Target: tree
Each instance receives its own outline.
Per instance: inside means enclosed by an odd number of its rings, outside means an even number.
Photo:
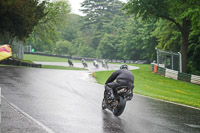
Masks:
[[[92,58],[96,57],[96,56],[95,52],[96,54],[95,50],[87,45],[85,45],[81,43],[80,43],[78,48],[78,52],[77,55],[81,57],[94,57]]]
[[[39,24],[35,27],[32,33],[28,39],[27,40],[27,44],[30,43],[32,42],[30,41],[34,41],[33,46],[36,50],[37,51],[47,51],[52,52],[53,48],[57,41],[59,41],[60,37],[60,33],[63,28],[67,23],[68,15],[70,11],[70,9],[69,5],[66,1],[62,0],[58,1],[52,2],[48,2],[46,5],[45,12],[47,12],[47,14],[44,18],[40,20]],[[42,45],[44,46],[41,46]]]
[[[118,13],[121,7],[122,7],[122,3],[118,0],[85,0],[82,4],[81,2],[81,7],[84,8],[80,10],[85,14],[86,14],[85,18],[86,22],[85,20],[87,26],[93,24],[98,24],[97,30],[98,30],[103,27],[102,26],[104,22],[110,22],[112,18],[113,14],[114,14]]]
[[[82,18],[81,16],[74,14],[69,14],[68,18],[68,22],[67,23],[64,27],[65,28],[61,29],[61,37],[63,40],[67,40],[71,42],[77,38],[78,36],[78,32],[79,34],[81,26],[80,22]]]
[[[200,2],[199,0],[187,0],[189,1],[181,0],[135,0],[131,0],[124,6],[124,10],[126,10],[128,14],[132,14],[136,17],[143,17],[141,18],[145,20],[154,19],[159,19],[159,18],[167,20],[175,24],[177,28],[181,33],[182,41],[181,48],[182,60],[182,64],[183,72],[185,72],[188,70],[186,69],[187,63],[188,41],[189,33],[190,33],[192,28],[196,30],[199,28],[199,24],[200,24],[199,20]],[[196,27],[195,23],[196,24],[198,25]]]
[[[101,40],[99,45],[97,49],[98,57],[102,58],[115,59],[117,54],[117,44],[119,43],[116,37],[114,36],[116,35],[109,34],[105,34],[103,38]]]
[[[71,57],[72,53],[72,44],[68,41],[64,40],[66,41],[60,41],[56,42],[56,44],[53,49],[53,53],[60,55],[70,55]]]
[[[115,14],[120,14],[120,8],[124,5],[118,0],[85,0],[81,5],[82,9],[81,10],[85,15],[84,17],[82,29],[86,31],[85,32],[86,36],[90,36],[90,38],[88,38],[88,44],[94,48],[95,49],[97,48],[101,39],[104,35],[104,25],[111,22]]]
[[[122,35],[122,41],[120,47],[120,48],[123,52],[123,55],[125,59],[138,60],[145,60],[149,63],[153,61],[155,58],[155,46],[157,45],[156,38],[151,36],[152,31],[155,29],[155,21],[149,22],[150,23],[145,23],[138,19],[131,18],[127,20],[127,25],[126,23],[125,29]]]
[[[20,40],[25,40],[33,30],[34,26],[36,26],[40,20],[44,17],[45,17],[46,13],[44,12],[45,8],[45,1],[39,3],[39,0],[8,0],[1,0],[0,5],[0,34],[2,42],[3,43],[7,43],[12,44],[12,41],[14,37],[15,37]]]
[[[189,41],[190,44],[188,50],[188,65],[187,63],[188,68],[188,72],[192,74],[199,75],[200,75],[200,57],[199,59],[200,55],[200,33],[192,32],[190,35],[189,39],[190,43]]]
[[[156,24],[157,27],[155,29],[152,33],[152,37],[153,35],[156,39],[157,37],[158,42],[158,46],[156,46],[157,48],[169,51],[179,52],[181,47],[181,34],[174,23],[172,23],[169,21],[161,19],[162,20],[157,21]]]

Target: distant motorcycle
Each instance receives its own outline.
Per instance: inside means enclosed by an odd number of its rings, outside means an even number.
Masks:
[[[98,64],[94,64],[95,67],[98,68],[99,68],[99,65]]]
[[[130,96],[132,93],[132,89],[128,88],[130,87],[125,86],[121,86],[121,87],[116,88],[114,92],[114,98],[113,100],[109,100],[107,99],[108,95],[107,93],[103,94],[105,95],[102,102],[102,109],[105,110],[106,108],[110,110],[115,116],[120,116],[123,112],[125,108],[126,104],[127,101],[132,99],[132,96]]]
[[[109,68],[107,63],[104,59],[102,62],[102,67],[105,67],[103,68],[108,69]]]
[[[69,66],[72,66],[73,68],[73,64],[71,60],[69,58],[68,61]]]
[[[93,65],[97,68],[99,68],[99,66],[96,60],[94,60]]]
[[[103,66],[106,70],[107,69],[109,68],[108,64],[102,64],[102,68]]]
[[[85,69],[85,67],[89,67],[88,66],[86,62],[82,62],[82,63]]]

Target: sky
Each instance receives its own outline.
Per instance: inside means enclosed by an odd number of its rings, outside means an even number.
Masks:
[[[71,12],[76,14],[83,15],[81,11],[79,11],[80,7],[81,7],[80,3],[81,3],[85,0],[68,0],[71,6]],[[119,0],[125,2],[128,0]]]

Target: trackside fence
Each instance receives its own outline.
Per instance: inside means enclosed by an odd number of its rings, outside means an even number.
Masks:
[[[188,82],[200,85],[200,76],[188,74],[186,73],[184,73],[177,71],[165,68],[160,67],[156,64],[153,63],[151,64],[152,68],[152,72],[153,72],[160,75],[170,78],[177,80],[185,81]]]
[[[33,67],[38,68],[42,68],[42,65],[40,64],[36,64],[25,62],[22,61],[14,58],[10,58],[6,59],[2,61],[0,61],[0,64],[9,65],[18,66]]]

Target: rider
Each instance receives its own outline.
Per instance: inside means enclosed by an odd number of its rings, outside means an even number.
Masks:
[[[68,62],[70,66],[74,66],[73,65],[72,61],[68,58]]]
[[[102,67],[105,67],[107,64],[107,62],[104,58],[102,61]]]
[[[82,59],[82,63],[84,67],[87,67],[87,63],[86,63],[85,59]]]
[[[109,94],[108,100],[109,99],[111,100],[114,99],[114,97],[113,90],[118,87],[121,86],[127,86],[131,89],[135,88],[134,87],[134,77],[132,73],[128,70],[128,66],[125,64],[124,64],[120,66],[120,70],[118,70],[112,73],[112,74],[107,80],[105,84],[105,92],[103,92]],[[133,96],[132,92],[128,99],[129,100],[131,100]],[[116,79],[116,83],[115,81]]]
[[[85,59],[82,59],[82,62],[83,64],[86,63]]]
[[[96,60],[94,60],[93,63],[94,67],[95,66],[98,64]]]

